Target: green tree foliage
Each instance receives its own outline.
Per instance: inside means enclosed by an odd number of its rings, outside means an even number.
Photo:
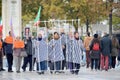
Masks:
[[[85,24],[87,19],[88,19],[89,23],[90,24],[95,23],[108,18],[110,10],[111,10],[111,4],[112,6],[113,8],[117,8],[117,13],[114,13],[114,15],[118,17],[119,16],[120,16],[118,11],[120,8],[120,7],[118,7],[120,4],[112,4],[110,2],[106,4],[107,3],[102,1],[104,0],[22,0],[22,15],[23,25],[29,22],[29,21],[34,20],[37,14],[39,6],[43,7],[42,8],[41,15],[41,20],[58,19],[77,19],[79,18],[81,22],[81,24]],[[115,18],[115,21],[119,20],[119,18]],[[114,21],[113,23],[115,23]]]

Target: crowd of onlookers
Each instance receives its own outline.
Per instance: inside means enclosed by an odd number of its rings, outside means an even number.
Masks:
[[[9,32],[9,36],[7,36],[4,40],[4,42],[1,37],[0,40],[0,71],[5,71],[5,69],[3,69],[3,56],[6,56],[8,67],[8,72],[13,72],[13,68],[12,70],[13,64],[13,58],[15,62],[16,73],[20,73],[20,71],[21,67],[23,71],[26,71],[26,68],[29,66],[29,71],[33,71],[35,70],[40,74],[44,74],[45,71],[49,69],[51,74],[54,73],[58,74],[59,73],[64,73],[65,68],[66,69],[69,69],[72,75],[73,74],[78,74],[80,68],[83,64],[86,65],[86,68],[91,68],[91,70],[95,69],[96,71],[99,70],[103,70],[107,71],[112,68],[114,68],[120,64],[120,40],[114,35],[111,37],[106,33],[105,32],[103,37],[99,36],[99,34],[94,34],[94,36],[90,36],[90,34],[88,31],[85,37],[83,38],[80,37],[78,32],[73,32],[75,33],[70,32],[67,34],[64,33],[64,29],[59,32],[61,33],[55,32],[50,36],[49,40],[46,40],[46,38],[43,38],[42,34],[40,32],[36,38],[34,37],[28,36],[23,39],[23,40],[18,36],[14,38],[11,32]],[[35,62],[36,64],[36,69],[35,66]],[[22,68],[21,66],[22,63]],[[23,62],[22,60],[23,58]]]

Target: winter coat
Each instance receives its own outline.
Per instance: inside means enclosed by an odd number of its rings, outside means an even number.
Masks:
[[[27,40],[26,44],[25,45],[25,49],[28,55],[32,55],[32,41],[31,40]]]
[[[117,40],[117,45],[115,46],[116,45],[112,45],[112,51],[111,56],[118,56],[120,46],[118,41]]]
[[[112,44],[111,40],[107,34],[106,36],[104,36],[101,40],[101,51],[104,56],[109,56],[111,53],[112,48]]]

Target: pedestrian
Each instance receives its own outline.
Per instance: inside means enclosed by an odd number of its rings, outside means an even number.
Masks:
[[[116,63],[116,59],[118,56],[119,51],[120,47],[118,40],[115,35],[114,37],[113,35],[112,40],[112,51],[111,55],[112,61],[112,68],[115,68]]]
[[[2,37],[0,37],[0,71],[5,71],[5,69],[3,69],[3,58],[5,54],[4,55],[4,50]]]
[[[119,66],[120,64],[120,48],[118,51],[118,57],[117,58],[118,62],[117,66]],[[119,44],[120,46],[120,37],[118,37]]]
[[[13,72],[12,68],[13,62],[13,40],[12,33],[13,32],[9,31],[9,37],[8,35],[5,39],[5,49],[6,55],[8,66],[8,72]]]
[[[79,33],[78,32],[74,32],[74,37],[73,42],[72,46],[73,44],[73,48],[72,51],[73,49],[72,56],[72,64],[71,69],[72,69],[71,73],[74,74],[78,75],[80,67],[80,65],[82,58],[82,53],[85,49],[84,48],[83,43],[79,36]]]
[[[37,69],[39,74],[44,74],[44,73],[47,69],[48,66],[47,65],[48,61],[47,63],[48,59],[48,56],[47,45],[46,41],[44,41],[41,34],[39,34],[38,37],[37,41],[38,39],[38,41],[36,45],[37,45],[37,49],[36,53],[37,51],[36,55],[37,67]]]
[[[35,37],[33,35],[32,40],[32,53],[33,57],[32,55],[33,67],[33,71],[35,71],[34,66],[35,68],[36,58],[35,54],[36,52],[36,43],[37,41]]]
[[[32,71],[32,42],[31,37],[26,37],[25,44],[25,49],[27,53],[27,57],[24,57],[23,66],[22,67],[23,71],[26,71],[26,68],[29,62],[29,71]]]
[[[108,34],[106,33],[104,33],[104,35],[102,39],[101,40],[101,53],[102,51],[101,56],[101,70],[105,70],[108,71],[108,70],[109,66],[108,68],[109,64],[109,57],[111,53],[112,47],[111,39],[110,38]]]
[[[84,46],[86,50],[86,60],[87,66],[85,67],[89,68],[90,62],[91,61],[90,58],[90,50],[89,46],[91,41],[92,41],[93,37],[90,36],[90,32],[87,32],[87,35],[84,40]]]
[[[53,38],[49,43],[49,59],[51,63],[50,66],[50,68],[52,74],[54,69],[56,74],[61,73],[60,69],[61,70],[62,69],[62,65],[61,65],[63,60],[64,60],[63,50],[62,49],[62,45],[60,39],[60,35],[56,32],[54,32],[54,37]]]
[[[22,58],[20,55],[21,53],[21,49],[25,48],[24,47],[24,42],[21,40],[20,39],[19,35],[18,38],[17,36],[14,42],[13,47],[14,48],[13,51],[15,63],[16,71],[18,73],[20,73],[20,70]]]
[[[94,37],[92,41],[91,42],[90,47],[90,51],[91,65],[91,69],[92,71],[95,65],[95,70],[98,70],[99,65],[100,53],[100,47],[101,49],[100,44],[101,46],[100,41],[98,38],[98,34],[94,34]]]

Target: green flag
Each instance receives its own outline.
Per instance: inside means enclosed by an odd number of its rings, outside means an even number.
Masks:
[[[34,21],[34,25],[38,25],[40,20],[41,10],[41,6],[40,6],[36,17]]]

